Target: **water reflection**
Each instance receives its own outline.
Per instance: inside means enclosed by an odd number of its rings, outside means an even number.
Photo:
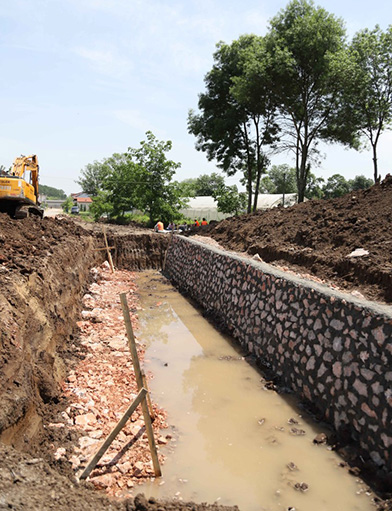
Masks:
[[[148,495],[171,497],[177,493],[185,500],[191,499],[212,502],[218,499],[221,504],[237,504],[242,511],[281,511],[290,507],[303,511],[323,510],[328,511],[366,511],[374,508],[365,494],[357,495],[361,488],[354,478],[337,465],[341,460],[324,446],[313,446],[312,439],[324,429],[303,415],[290,396],[281,396],[272,390],[265,390],[259,373],[244,360],[225,337],[217,331],[180,295],[166,282],[154,275],[154,294],[146,287],[152,274],[140,276],[144,311],[142,315],[140,337],[148,343],[146,354],[146,369],[155,374],[151,384],[154,399],[169,412],[169,423],[176,425],[178,436],[175,440],[176,446],[163,467],[164,486],[158,481],[143,488]]]

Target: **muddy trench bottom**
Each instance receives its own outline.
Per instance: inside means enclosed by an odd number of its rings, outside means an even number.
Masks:
[[[160,446],[168,458],[162,468],[163,477],[139,487],[149,497],[179,499],[239,506],[242,511],[280,511],[284,510],[309,511],[364,511],[375,509],[371,492],[365,484],[341,467],[342,459],[326,445],[315,445],[312,440],[320,433],[332,434],[330,430],[311,419],[292,396],[279,394],[265,387],[265,381],[257,370],[251,366],[235,348],[230,340],[213,327],[190,302],[186,299],[158,272],[148,271],[136,275],[142,308],[139,312],[139,338],[146,344],[145,369],[153,374],[150,389],[154,401],[166,410],[173,439],[167,447]]]

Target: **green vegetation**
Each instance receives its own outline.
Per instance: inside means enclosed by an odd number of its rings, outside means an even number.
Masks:
[[[224,185],[224,178],[220,175],[216,173],[209,174],[204,174],[196,178],[192,178],[181,181],[179,184],[183,197],[209,196],[213,196],[214,192]]]
[[[213,196],[217,203],[217,207],[219,212],[230,214],[237,215],[244,212],[246,208],[247,202],[247,195],[242,192],[238,192],[238,189],[236,185],[230,186],[223,185],[218,189],[214,192]]]
[[[300,202],[310,195],[320,197],[322,193],[320,178],[316,178],[310,170],[320,163],[319,142],[339,143],[359,150],[366,142],[371,145],[373,156],[374,181],[378,182],[380,177],[377,165],[377,147],[381,134],[392,127],[392,26],[384,32],[377,26],[373,31],[364,30],[355,35],[351,43],[347,43],[343,21],[307,0],[293,0],[271,20],[269,31],[265,36],[245,35],[229,44],[218,42],[213,66],[205,78],[205,91],[199,95],[198,112],[190,111],[188,117],[188,129],[196,138],[196,148],[203,152],[230,176],[240,172],[247,191],[247,211],[256,210],[258,191],[272,189],[271,177],[263,178],[272,155],[279,151],[287,151],[293,153],[295,175],[286,172],[287,186],[292,189],[294,176],[296,190]],[[339,179],[330,179],[324,194],[329,195],[331,189],[343,191],[346,185]]]
[[[114,154],[110,157],[86,166],[78,182],[85,191],[94,192],[93,203],[90,210],[96,220],[103,215],[120,223],[126,222],[132,212],[139,211],[148,216],[150,226],[159,219],[167,223],[180,217],[179,209],[185,204],[179,184],[172,180],[176,170],[180,164],[168,159],[165,154],[171,150],[172,145],[170,141],[165,142],[157,140],[151,132],[146,133],[147,140],[141,142],[139,148],[128,148],[127,153]]]
[[[66,195],[65,193],[62,189],[58,189],[50,186],[40,184],[39,187],[39,193],[46,196],[48,200],[61,199],[66,199]]]
[[[309,199],[326,198],[332,198],[339,197],[352,191],[370,188],[373,184],[373,180],[360,175],[351,180],[346,180],[341,174],[335,174],[327,179],[327,182],[322,178],[318,178],[312,174],[310,175],[305,193],[305,197]],[[285,193],[296,193],[296,169],[285,164],[277,166],[272,166],[267,175],[262,179],[261,188],[262,193],[282,194]]]
[[[239,171],[243,174],[247,189],[248,203],[247,209],[249,213],[256,208],[256,203],[252,201],[253,195],[257,197],[261,175],[264,171],[268,160],[263,149],[267,145],[275,141],[278,130],[275,120],[276,104],[273,100],[272,94],[273,86],[270,75],[270,66],[264,64],[263,60],[257,62],[253,57],[257,55],[266,56],[266,50],[263,38],[251,35],[241,37],[230,45],[219,43],[214,56],[214,66],[205,79],[207,92],[200,95],[198,106],[201,113],[189,112],[188,121],[188,131],[197,137],[196,149],[205,151],[209,160],[216,159],[220,167],[230,176]],[[257,91],[248,87],[248,68],[259,63],[256,83]],[[251,67],[249,73],[255,72]]]
[[[71,196],[68,196],[63,203],[62,206],[63,211],[67,213],[70,212],[71,209],[74,204],[73,200]]]

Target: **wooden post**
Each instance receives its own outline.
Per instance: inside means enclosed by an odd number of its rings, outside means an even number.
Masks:
[[[111,271],[113,274],[115,270],[114,267],[111,254],[110,252],[106,234],[106,231],[104,225],[102,228],[104,237],[105,245],[108,257],[109,264],[111,269]]]
[[[121,293],[120,297],[127,334],[129,347],[131,354],[136,379],[139,390],[143,388],[143,379],[134,336],[128,305],[126,297],[126,293]],[[146,430],[147,435],[152,458],[155,476],[158,477],[162,476],[159,462],[152,426],[150,414],[148,408],[147,400],[143,399],[141,403]]]
[[[133,402],[126,411],[125,413],[118,423],[108,436],[97,452],[92,458],[83,472],[80,477],[80,479],[86,479],[94,469],[98,462],[107,450],[116,437],[124,426],[137,407],[141,402],[145,402],[145,397],[148,391],[144,388],[142,388]]]
[[[146,397],[148,405],[151,421],[154,422],[155,418],[155,414],[153,409],[149,391],[147,383],[147,380],[144,371],[142,370],[141,372],[142,376],[143,386],[147,391]]]

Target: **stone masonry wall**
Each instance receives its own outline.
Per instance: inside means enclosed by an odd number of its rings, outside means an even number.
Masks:
[[[348,294],[334,292],[327,287],[302,279],[297,279],[264,264],[212,248],[180,236],[175,236],[169,248],[165,272],[176,285],[187,292],[206,309],[222,320],[243,347],[267,364],[281,378],[282,383],[313,404],[338,433],[349,433],[359,446],[365,458],[370,459],[387,473],[392,471],[392,308],[353,298]]]

